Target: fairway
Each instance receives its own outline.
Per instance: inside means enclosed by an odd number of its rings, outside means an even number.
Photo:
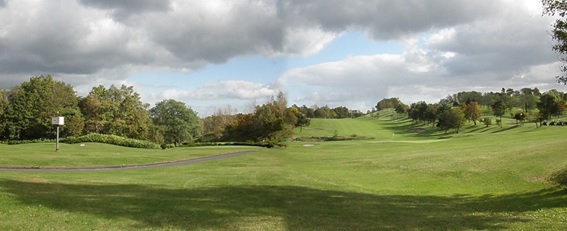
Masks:
[[[366,137],[359,140],[324,142],[289,142],[286,148],[267,149],[244,147],[220,147],[178,148],[167,150],[149,150],[126,148],[100,144],[64,145],[59,152],[52,151],[52,144],[1,145],[0,166],[96,166],[166,162],[241,151],[255,151],[249,154],[195,164],[117,171],[27,172],[0,171],[0,229],[5,230],[311,230],[567,230],[567,192],[550,178],[567,167],[567,127],[536,127],[532,123],[521,126],[507,124],[503,128],[467,125],[459,134],[434,130],[428,125],[414,124],[406,120],[360,118],[338,120],[313,120],[311,126],[295,133],[295,137],[328,136]]]

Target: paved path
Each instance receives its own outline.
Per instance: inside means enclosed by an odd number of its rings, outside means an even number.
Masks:
[[[42,172],[59,172],[82,171],[93,171],[116,170],[137,169],[162,167],[169,166],[173,166],[194,164],[233,157],[251,153],[256,151],[243,151],[239,152],[236,152],[209,156],[190,159],[175,161],[158,163],[154,163],[135,165],[110,166],[88,167],[52,167],[48,166],[42,167],[4,167],[0,166],[0,171],[9,171]]]

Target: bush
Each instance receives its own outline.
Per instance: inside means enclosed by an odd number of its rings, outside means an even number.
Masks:
[[[57,141],[54,139],[34,139],[32,140],[8,140],[6,143],[10,145],[23,144],[40,143],[54,143]]]
[[[69,137],[60,139],[60,142],[69,144],[78,143],[90,142],[97,143],[103,143],[110,144],[127,147],[141,148],[150,149],[159,149],[160,146],[152,142],[146,141],[127,138],[114,135],[108,135],[102,134],[92,133],[87,135],[74,137]]]
[[[487,117],[483,119],[483,122],[486,126],[487,127],[491,125],[492,125],[492,121],[490,117]]]

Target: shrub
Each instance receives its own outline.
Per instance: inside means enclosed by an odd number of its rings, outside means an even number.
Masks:
[[[160,146],[152,142],[127,138],[114,135],[108,135],[102,134],[93,133],[83,136],[69,137],[61,139],[60,142],[69,144],[78,143],[90,142],[97,143],[103,143],[110,144],[127,147],[141,148],[150,149],[159,149]]]
[[[492,125],[492,121],[490,117],[487,117],[483,119],[483,122],[486,126],[487,127],[491,125]]]
[[[57,141],[54,139],[34,139],[32,140],[8,140],[6,143],[10,145],[23,144],[40,143],[54,143]]]

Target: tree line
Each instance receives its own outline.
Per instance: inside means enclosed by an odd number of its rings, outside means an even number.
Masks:
[[[65,125],[61,127],[61,137],[79,136],[93,133],[113,135],[134,139],[151,141],[155,143],[179,145],[196,141],[229,141],[258,142],[273,145],[281,143],[292,135],[293,128],[308,126],[311,120],[301,112],[302,107],[293,106],[288,108],[285,96],[281,93],[271,98],[264,104],[255,106],[254,112],[246,114],[236,113],[231,110],[218,110],[214,115],[200,119],[196,112],[182,102],[171,99],[162,100],[153,106],[142,102],[139,94],[130,86],[123,85],[119,87],[113,85],[108,88],[102,85],[93,87],[86,97],[78,96],[71,85],[54,79],[48,75],[31,77],[29,81],[24,82],[8,90],[0,90],[0,140],[20,140],[51,139],[55,137],[55,130],[51,124],[51,116],[61,116],[65,117]]]
[[[412,121],[427,123],[438,126],[446,131],[453,128],[457,131],[468,121],[473,123],[482,122],[488,126],[493,122],[490,117],[482,118],[482,111],[488,111],[497,118],[494,122],[501,126],[502,117],[507,113],[510,113],[510,117],[519,121],[523,121],[527,120],[539,124],[556,116],[562,115],[566,108],[567,94],[554,89],[541,94],[538,88],[523,88],[519,90],[501,88],[503,89],[499,92],[492,92],[482,93],[474,91],[465,91],[450,95],[442,99],[437,103],[429,104],[423,101],[413,103],[409,106],[404,104],[397,98],[389,98],[379,101],[375,107],[379,111],[390,107],[400,114],[406,114]]]

